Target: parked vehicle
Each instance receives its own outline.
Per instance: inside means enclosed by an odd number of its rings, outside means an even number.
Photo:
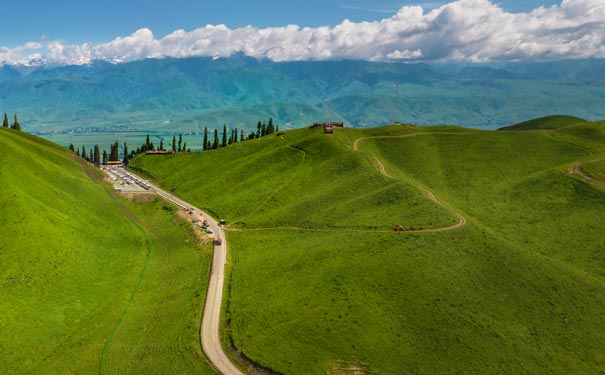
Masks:
[[[222,245],[222,238],[221,236],[217,236],[217,238],[215,240],[215,245],[219,245],[218,246]]]

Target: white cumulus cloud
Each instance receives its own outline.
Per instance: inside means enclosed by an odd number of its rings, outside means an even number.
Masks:
[[[493,61],[548,60],[574,58],[605,58],[605,0],[564,0],[558,5],[537,8],[527,13],[507,13],[498,4],[488,0],[456,0],[426,12],[421,6],[405,6],[392,16],[379,21],[367,22],[353,22],[346,20],[335,26],[310,28],[293,25],[282,27],[258,28],[251,26],[231,29],[224,25],[209,25],[191,31],[177,30],[159,39],[146,27],[128,36],[120,37],[108,42],[97,44],[70,45],[62,41],[46,41],[39,43],[28,43],[13,49],[0,47],[0,62],[23,63],[34,57],[42,57],[55,62],[70,64],[84,64],[96,59],[121,62],[147,58],[204,56],[225,57],[239,52],[249,56],[280,61],[338,59],[358,59],[374,61],[403,60],[448,61]]]

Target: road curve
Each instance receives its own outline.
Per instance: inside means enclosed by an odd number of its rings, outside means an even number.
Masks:
[[[191,209],[194,213],[202,216],[208,221],[209,227],[216,236],[221,236],[223,240],[221,245],[214,244],[214,249],[212,267],[202,320],[200,331],[200,338],[202,347],[204,352],[214,367],[223,375],[244,375],[228,358],[222,348],[219,334],[220,318],[224,281],[224,271],[226,262],[227,242],[223,229],[212,217],[198,208],[186,202],[163,190],[138,176],[137,176],[151,186],[150,191],[154,191],[165,199],[183,208]]]

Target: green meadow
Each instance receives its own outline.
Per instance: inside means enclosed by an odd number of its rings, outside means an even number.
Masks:
[[[500,374],[523,373],[582,374],[605,372],[605,221],[605,192],[568,173],[579,162],[596,177],[603,166],[601,161],[605,155],[605,124],[567,118],[545,118],[516,128],[494,132],[450,127],[422,127],[393,126],[370,129],[337,129],[334,135],[303,129],[232,145],[216,151],[168,156],[139,156],[131,164],[136,170],[143,171],[177,195],[227,220],[230,249],[222,334],[226,349],[232,344],[255,363],[283,374],[430,374],[453,373]],[[453,209],[465,216],[467,225],[448,231],[426,233],[413,230],[445,228],[458,222]],[[421,188],[430,189],[444,206],[434,203]],[[391,231],[396,224],[412,230],[401,233]],[[388,176],[381,174],[379,160]]]
[[[109,184],[103,183],[101,173],[59,146],[36,137],[6,129],[0,129],[0,183],[4,190],[0,202],[0,322],[0,374],[73,374],[215,373],[201,354],[198,331],[211,259],[212,245],[198,242],[190,227],[178,218],[177,209],[159,200],[131,202],[113,193]]]

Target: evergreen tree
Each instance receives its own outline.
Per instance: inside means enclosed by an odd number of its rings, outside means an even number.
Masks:
[[[161,139],[160,142],[159,150],[164,150],[163,139]]]
[[[75,149],[73,143],[70,143],[69,148],[70,151],[75,152]]]
[[[240,137],[240,141],[244,141],[245,139],[245,134],[243,128],[241,131]]]
[[[14,117],[14,121],[12,127],[12,129],[20,131],[21,129],[20,124],[17,118],[17,116],[15,113]]]
[[[4,113],[4,116],[3,127],[7,127],[6,128],[9,126],[9,122],[8,118],[7,113]]]
[[[179,154],[181,151],[182,153],[182,142],[183,142],[182,138],[182,134],[179,134],[178,149]]]
[[[84,146],[82,146],[81,157],[85,159],[86,159],[86,151]]]
[[[184,142],[182,152],[187,152],[187,144],[188,143]]]
[[[234,141],[234,137],[235,129],[232,129],[228,142],[229,145],[233,143]]]
[[[276,131],[274,132],[278,133],[279,131],[279,127],[277,124],[276,129]]]
[[[237,143],[238,141],[238,135],[239,133],[237,128],[236,127],[234,134],[234,143]]]
[[[75,152],[77,156],[80,156],[80,150],[78,147]]]
[[[101,161],[100,160],[100,150],[99,145],[94,145],[94,152],[93,161],[95,165],[100,165]]]
[[[261,136],[263,136],[267,135],[267,127],[265,123],[263,123],[261,127]]]
[[[151,135],[147,134],[146,139],[145,145],[147,146],[147,150],[151,149],[151,145],[150,136]]]
[[[107,164],[108,158],[107,152],[104,148],[102,156],[102,160],[103,158],[102,162],[105,166]]]
[[[128,166],[129,162],[128,149],[128,145],[127,147],[126,141],[123,146],[124,150],[124,154],[123,161],[124,166]]]
[[[203,143],[203,151],[207,151],[208,149],[208,130],[206,126],[204,130]]]
[[[227,145],[227,126],[228,125],[224,124],[222,138],[221,147],[226,147]]]
[[[256,138],[259,138],[261,135],[262,124],[261,121],[258,121],[257,126]]]
[[[275,131],[273,123],[273,120],[270,116],[269,122],[267,126],[267,134],[273,134]]]
[[[219,147],[219,138],[218,131],[216,128],[214,131],[214,141],[212,145],[212,149],[218,149]]]
[[[93,151],[93,149],[90,149],[89,154],[87,159],[89,162],[93,162],[94,158]]]
[[[176,140],[175,136],[173,136],[172,143],[172,151],[175,152],[176,152]]]

